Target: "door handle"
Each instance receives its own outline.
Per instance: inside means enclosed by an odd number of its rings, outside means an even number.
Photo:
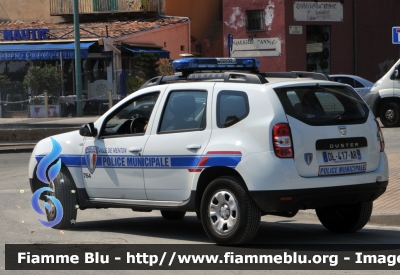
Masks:
[[[140,153],[142,150],[142,148],[136,147],[130,147],[132,148],[128,148],[128,151],[132,153],[140,154]]]
[[[188,145],[185,147],[189,150],[197,150],[201,148],[201,145],[197,144],[192,144]]]

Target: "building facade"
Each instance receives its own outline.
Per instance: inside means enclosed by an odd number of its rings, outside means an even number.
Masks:
[[[163,0],[163,3],[161,12],[170,15],[188,17],[190,20],[191,44],[191,48],[188,52],[197,56],[208,57],[223,56],[223,40],[222,33],[223,29],[222,22],[223,13],[222,0],[204,0],[200,1],[196,0]]]
[[[380,78],[400,56],[400,46],[391,44],[392,27],[400,25],[400,17],[396,16],[400,8],[400,1],[348,0],[303,1],[285,0],[256,0],[252,1],[242,0],[231,1],[223,0],[223,20],[224,56],[228,56],[228,35],[233,35],[233,44],[230,52],[232,57],[247,56],[258,57],[261,61],[261,71],[311,71],[329,74],[356,74],[373,82]]]
[[[133,91],[126,86],[127,81],[125,70],[132,70],[135,57],[141,52],[151,52],[163,59],[177,59],[180,54],[190,52],[190,22],[187,18],[160,15],[159,1],[155,0],[129,1],[123,0],[79,0],[81,61],[82,81],[82,92],[88,99],[101,100],[108,98],[108,91],[113,90],[113,98],[120,98]],[[66,80],[64,86],[58,91],[51,91],[56,95],[75,95],[75,54],[73,20],[73,0],[51,0],[42,5],[43,0],[34,0],[16,7],[0,3],[0,73],[9,77],[14,87],[6,91],[2,89],[1,101],[26,98],[25,88],[22,82],[30,66],[39,66],[50,65],[60,67]],[[9,108],[15,105],[7,104]],[[19,11],[26,9],[24,13]],[[30,8],[33,12],[27,12]]]

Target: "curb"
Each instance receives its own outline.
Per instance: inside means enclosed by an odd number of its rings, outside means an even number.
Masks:
[[[24,142],[34,140],[40,140],[45,138],[51,136],[68,132],[80,129],[76,127],[56,128],[42,128],[20,129],[0,129],[0,142],[13,142],[17,141],[20,142]]]
[[[30,153],[32,152],[34,148],[33,147],[31,148],[12,148],[2,149],[0,146],[0,154],[4,154],[17,153]]]
[[[0,130],[6,130],[33,129],[40,129],[47,128],[51,129],[60,128],[78,128],[78,129],[83,125],[73,123],[75,124],[62,123],[64,124],[54,123],[17,123],[13,124],[4,124],[0,125]]]
[[[398,214],[391,214],[387,215],[372,215],[370,220],[369,223],[370,224],[380,225],[391,226],[400,226],[400,215]]]

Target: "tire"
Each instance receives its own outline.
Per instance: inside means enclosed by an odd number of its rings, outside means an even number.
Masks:
[[[361,229],[366,225],[370,218],[372,212],[373,206],[373,201],[369,202],[364,202],[350,205],[336,206],[332,207],[328,207],[316,209],[316,213],[320,221],[324,227],[333,232],[338,233],[348,233],[357,231]]]
[[[242,180],[236,177],[221,177],[212,181],[205,190],[201,202],[200,211],[202,224],[208,236],[214,241],[219,244],[241,244],[250,242],[256,234],[259,227],[261,215],[259,208],[248,193]]]
[[[398,103],[394,102],[386,102],[380,109],[379,113],[379,117],[382,124],[386,127],[393,127],[400,126],[400,106]]]
[[[179,220],[183,218],[185,216],[186,212],[184,211],[171,211],[161,210],[162,217],[168,220]]]
[[[50,184],[50,188],[55,191],[49,194],[55,197],[61,202],[64,212],[62,220],[51,228],[60,229],[70,229],[75,225],[75,221],[77,216],[77,210],[75,206],[78,204],[77,193],[70,190],[76,190],[75,184],[69,171],[66,167],[62,166],[61,170],[53,182],[54,184]],[[49,221],[53,221],[56,216],[56,210],[53,204],[50,200],[47,200],[51,207],[50,211],[46,209],[47,219]]]

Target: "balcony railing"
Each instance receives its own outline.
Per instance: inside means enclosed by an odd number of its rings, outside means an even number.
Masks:
[[[128,12],[132,12],[149,11],[156,12],[158,9],[157,4],[157,0],[79,0],[79,12],[82,14],[89,13],[107,13]],[[73,4],[74,0],[50,0],[50,15],[68,15],[73,14]]]

